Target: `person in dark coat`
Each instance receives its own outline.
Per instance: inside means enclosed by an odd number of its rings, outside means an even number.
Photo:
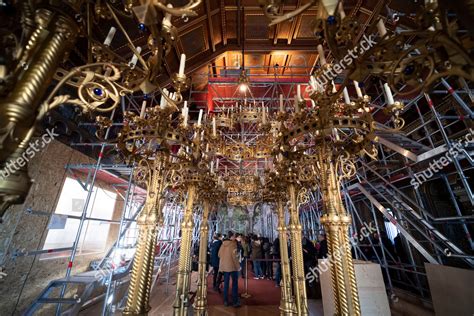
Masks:
[[[280,244],[279,237],[278,237],[274,240],[272,248],[273,249],[272,254],[274,259],[281,259],[280,248]],[[277,264],[275,276],[275,280],[276,286],[278,286],[279,288],[281,281],[281,261],[277,261],[276,264]]]
[[[263,264],[262,268],[264,276],[264,277],[270,280],[274,279],[273,278],[273,262],[269,259],[272,259],[271,255],[271,251],[272,245],[270,242],[269,238],[265,237],[263,240],[262,251],[263,249],[263,258],[269,261],[263,261]],[[265,268],[263,268],[264,265]]]
[[[309,272],[309,269],[313,266],[314,262],[317,257],[317,252],[315,247],[313,243],[305,236],[303,236],[302,241],[303,258],[305,274]]]
[[[262,244],[260,239],[256,237],[254,237],[254,239],[252,243],[252,250],[251,257],[250,257],[253,262],[254,274],[255,275],[254,279],[263,279],[263,275],[261,265],[261,259],[263,259]]]
[[[328,252],[328,247],[327,243],[326,236],[325,234],[322,234],[318,236],[319,243],[318,258],[319,259],[327,258]]]
[[[222,276],[220,272],[219,274],[219,258],[218,254],[221,246],[222,245],[221,234],[217,233],[218,234],[215,234],[212,242],[210,248],[210,261],[211,265],[213,268],[213,289],[217,291],[219,291],[219,286],[221,282]]]

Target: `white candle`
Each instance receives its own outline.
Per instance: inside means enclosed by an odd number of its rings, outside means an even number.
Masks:
[[[320,43],[317,47],[318,52],[319,56],[320,65],[323,66],[326,64],[326,59],[325,57],[323,48],[321,44]]]
[[[386,95],[387,99],[386,100],[388,105],[393,105],[395,103],[394,100],[393,95],[389,86],[388,83],[386,83],[384,84],[384,88]]]
[[[188,112],[187,101],[184,101],[184,105],[182,109],[183,122],[184,126],[187,126],[188,116]]]
[[[140,115],[140,118],[144,119],[143,118],[145,117],[145,113],[147,102],[145,99],[142,104]]]
[[[332,83],[332,93],[337,93],[337,89],[335,85],[334,81],[330,82]]]
[[[160,108],[163,109],[167,107],[167,101],[165,97],[165,93],[167,97],[168,95],[168,90],[165,88],[164,87],[163,92],[161,96],[160,104]]]
[[[203,113],[203,109],[200,109],[198,119],[197,125],[200,127],[201,125]]]
[[[216,137],[217,135],[216,119],[214,115],[212,122],[213,126],[213,136]]]
[[[354,82],[354,84],[356,91],[358,97],[361,98],[363,97],[362,92],[359,86],[359,84],[356,80],[352,81]]]
[[[340,141],[340,137],[338,133],[338,130],[335,128],[333,128],[333,133],[336,139],[336,141]]]
[[[378,23],[377,24],[377,29],[380,36],[381,37],[385,36],[387,32],[386,28],[382,19],[379,19]]]
[[[263,107],[262,110],[262,123],[265,124],[266,124],[266,118],[265,107]]]
[[[179,76],[183,76],[184,74],[186,58],[186,55],[185,54],[181,54],[180,64],[179,69]]]
[[[216,159],[216,172],[218,172],[219,166],[219,161],[220,163],[219,159]]]
[[[339,4],[338,9],[338,11],[340,15],[341,20],[343,20],[346,16],[345,12],[344,12],[342,0]]]
[[[225,174],[227,177],[227,166],[225,166]]]
[[[116,32],[116,28],[112,26],[110,29],[108,34],[104,42],[105,47],[106,46],[110,46],[111,43],[114,37]]]
[[[317,83],[315,78],[312,74],[310,77],[310,85],[313,91],[316,91],[317,89]]]
[[[301,86],[299,83],[297,86],[297,98],[299,102],[301,99]]]
[[[130,68],[134,69],[136,65],[138,60],[138,57],[135,53],[129,63]],[[142,49],[141,47],[137,47],[136,50],[138,54],[140,54]]]
[[[210,164],[210,170],[211,168],[210,172],[213,173],[214,173],[214,161],[211,161]]]
[[[344,102],[349,105],[351,103],[347,88],[345,87],[343,90]]]
[[[280,94],[280,112],[284,112],[284,103],[283,94]]]

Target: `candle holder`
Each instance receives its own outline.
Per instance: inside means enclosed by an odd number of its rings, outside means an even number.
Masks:
[[[189,89],[190,85],[190,79],[184,74],[180,74],[176,73],[171,77],[172,81],[172,84],[175,90],[177,95],[177,99],[176,102],[180,104],[183,100],[181,92]]]

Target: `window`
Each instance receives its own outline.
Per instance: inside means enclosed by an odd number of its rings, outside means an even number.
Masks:
[[[68,177],[65,181],[56,208],[49,224],[49,230],[44,244],[43,249],[55,249],[68,247],[72,247],[78,230],[82,213],[88,193],[76,180]],[[105,250],[109,233],[110,223],[102,220],[112,220],[117,194],[113,192],[103,189],[99,186],[94,186],[87,211],[87,218],[94,218],[94,220],[85,220],[80,237],[79,241],[77,254],[101,253]],[[54,251],[46,256],[48,258],[69,255],[69,251],[59,253]]]

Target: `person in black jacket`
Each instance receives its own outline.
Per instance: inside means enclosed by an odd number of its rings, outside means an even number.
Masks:
[[[319,243],[318,256],[317,255],[318,259],[320,259],[327,258],[328,252],[328,248],[327,244],[326,235],[324,234],[322,234],[318,236]]]
[[[222,244],[221,236],[222,235],[218,233],[216,234],[215,234],[212,242],[210,248],[210,261],[211,265],[213,268],[213,289],[220,292],[219,288],[220,282],[221,284],[222,275],[219,271],[219,255],[218,257],[219,250]]]
[[[277,237],[274,241],[272,247],[272,254],[274,259],[281,259],[280,250],[280,244],[279,237]],[[277,287],[279,287],[281,282],[281,261],[277,261],[276,263],[277,265],[275,275],[275,282]]]
[[[269,259],[273,259],[271,257],[271,249],[272,245],[270,242],[269,238],[265,237],[263,240],[262,248],[263,252],[263,258],[269,261],[264,261],[263,264],[264,268],[263,269],[264,277],[270,280],[274,279],[273,278],[273,262]]]

